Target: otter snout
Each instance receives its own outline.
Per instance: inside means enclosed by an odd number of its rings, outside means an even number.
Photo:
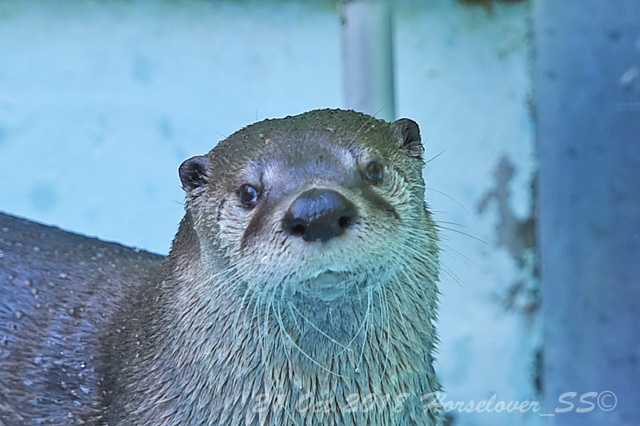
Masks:
[[[300,237],[306,242],[318,241],[325,242],[344,233],[354,222],[357,216],[357,209],[348,199],[338,192],[330,189],[313,188],[302,193],[292,202],[283,219],[283,228],[290,235]]]

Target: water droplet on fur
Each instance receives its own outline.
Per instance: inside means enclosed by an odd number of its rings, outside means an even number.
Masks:
[[[59,278],[65,279],[69,276],[65,273],[59,273]]]
[[[620,78],[620,85],[624,87],[627,87],[633,84],[640,76],[640,68],[634,66],[626,70]]]
[[[90,391],[89,387],[82,385],[80,387],[81,392],[85,394],[89,394],[90,392]]]
[[[20,320],[22,318],[23,314],[21,311],[17,310],[16,312],[15,310],[15,316],[17,320]]]
[[[76,319],[81,319],[81,313],[82,309],[79,307],[69,308],[68,312],[70,316]]]

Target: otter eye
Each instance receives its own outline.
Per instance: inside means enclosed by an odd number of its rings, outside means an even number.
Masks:
[[[253,208],[257,203],[260,195],[259,190],[255,187],[249,184],[243,184],[238,190],[238,196],[242,205],[246,208]]]
[[[368,163],[365,168],[364,173],[366,179],[370,182],[374,184],[379,184],[383,182],[384,176],[384,166],[379,161],[373,160]]]

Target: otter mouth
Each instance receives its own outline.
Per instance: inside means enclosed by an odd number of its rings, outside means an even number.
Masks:
[[[332,301],[344,296],[351,290],[356,287],[361,280],[358,279],[359,275],[351,272],[326,270],[301,283],[300,290],[307,294],[318,298],[325,301]]]

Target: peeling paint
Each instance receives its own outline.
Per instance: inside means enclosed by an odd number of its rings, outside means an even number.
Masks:
[[[526,217],[521,218],[516,215],[511,204],[511,188],[516,169],[512,161],[506,156],[502,156],[495,168],[493,189],[487,190],[476,206],[478,214],[484,215],[492,205],[497,211],[497,221],[495,225],[496,246],[507,251],[517,266],[521,274],[512,284],[504,294],[497,295],[505,309],[531,315],[539,309],[541,301],[538,285],[539,270],[536,252],[536,223],[535,210],[536,178],[532,179],[530,190],[533,199],[531,211]]]
[[[499,161],[494,172],[494,188],[486,192],[478,204],[476,209],[480,215],[484,214],[491,205],[495,204],[498,211],[498,222],[495,226],[498,246],[506,249],[519,266],[523,266],[528,250],[535,247],[535,218],[533,213],[523,219],[517,217],[510,203],[511,191],[511,183],[516,171],[514,164],[508,157],[504,156]],[[532,182],[532,191],[535,189]]]

